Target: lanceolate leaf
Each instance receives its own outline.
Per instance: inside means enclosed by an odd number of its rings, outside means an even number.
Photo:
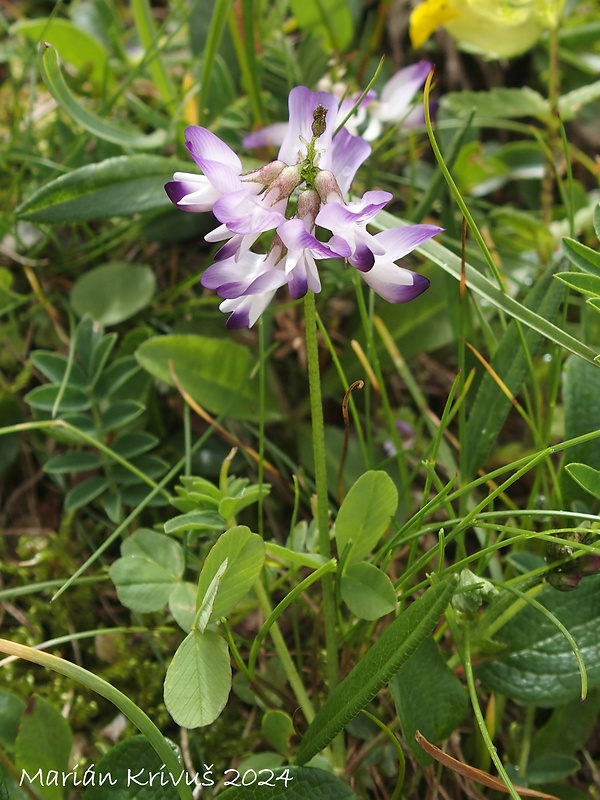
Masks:
[[[41,55],[40,62],[42,76],[47,87],[57,102],[70,118],[96,137],[127,148],[140,149],[153,149],[162,146],[166,140],[166,135],[164,131],[157,131],[152,134],[141,134],[133,128],[127,128],[95,114],[82,106],[72,93],[64,80],[60,69],[58,54],[55,48],[44,41],[41,45]]]
[[[36,222],[64,224],[108,217],[129,216],[135,213],[164,210],[171,208],[171,203],[164,190],[164,184],[176,169],[189,169],[189,165],[185,165],[163,157],[139,154],[114,157],[81,167],[57,178],[43,186],[18,207],[16,213],[19,217]]]
[[[445,609],[457,585],[457,578],[452,576],[429,588],[422,597],[411,605],[386,628],[378,640],[344,680],[333,691],[319,711],[303,737],[296,758],[297,763],[304,764],[328,745],[343,728],[364,708],[433,631]]]

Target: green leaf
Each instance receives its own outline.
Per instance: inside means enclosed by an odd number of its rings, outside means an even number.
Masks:
[[[578,759],[572,756],[555,754],[539,759],[530,760],[527,767],[527,780],[529,785],[544,784],[563,779],[577,771],[580,767]]]
[[[447,738],[462,722],[467,713],[468,703],[467,694],[461,682],[449,668],[443,658],[439,648],[432,637],[428,637],[414,654],[390,680],[390,691],[396,705],[405,740],[419,764],[424,767],[434,762],[415,741],[415,733],[419,729],[430,742],[440,742]]]
[[[600,275],[586,273],[568,272],[556,273],[556,278],[571,288],[582,293],[595,297],[600,296]]]
[[[155,447],[158,442],[157,437],[152,434],[145,432],[133,432],[120,435],[111,445],[112,450],[125,459],[130,459],[136,456],[144,454]]]
[[[165,183],[177,168],[183,169],[183,163],[162,157],[137,154],[109,158],[101,162],[80,167],[47,183],[25,200],[16,210],[16,215],[24,219],[41,223],[58,224],[72,223],[104,218],[124,216],[170,209],[172,205],[164,190]]]
[[[345,679],[333,690],[323,706],[319,710],[302,739],[296,758],[297,763],[304,764],[328,745],[335,737],[375,696],[434,630],[454,591],[458,580],[454,575],[435,584],[388,625],[375,643]]]
[[[600,98],[600,81],[584,84],[584,85],[562,95],[558,101],[558,108],[560,116],[563,121],[568,121],[574,119],[579,113],[582,107]]]
[[[578,463],[570,463],[565,466],[566,472],[584,489],[595,497],[600,499],[600,470],[595,469],[586,464]]]
[[[167,671],[164,687],[164,699],[167,710],[178,725],[190,729],[209,725],[217,719],[226,704],[231,688],[231,667],[228,647],[224,639],[212,631],[192,631],[178,648]]]
[[[37,772],[39,777],[31,781],[31,785],[43,800],[63,800],[64,790],[59,780],[59,785],[48,785],[48,778],[51,770],[56,770],[60,774],[67,771],[72,742],[72,735],[68,724],[59,712],[43,698],[34,695],[29,701],[23,713],[15,744],[15,765],[20,774],[24,769],[32,779]]]
[[[60,50],[64,59],[79,70],[86,73],[97,89],[106,89],[106,83],[109,79],[114,81],[114,77],[109,70],[108,54],[103,44],[84,30],[73,24],[70,20],[54,17],[21,20],[12,25],[10,31],[11,35],[20,34],[24,35],[30,42],[39,43],[42,39]]]
[[[90,359],[89,367],[90,385],[95,386],[104,369],[110,355],[117,341],[118,337],[116,333],[111,333],[104,336],[94,345]]]
[[[141,149],[153,149],[163,146],[166,141],[165,132],[161,130],[147,135],[141,134],[134,128],[127,128],[97,115],[89,111],[79,103],[65,82],[60,70],[58,54],[55,48],[47,43],[42,43],[40,47],[40,68],[43,79],[48,89],[59,105],[73,121],[98,138],[108,141],[126,148]]]
[[[325,49],[343,52],[350,47],[354,37],[354,26],[349,4],[343,0],[291,0],[291,8],[300,28],[307,33],[313,33],[322,35]]]
[[[64,378],[68,365],[68,360],[66,357],[54,352],[48,351],[35,351],[31,353],[31,360],[35,368],[41,372],[47,379],[53,383],[60,385]],[[72,362],[69,373],[69,384],[84,390],[87,385],[87,379],[77,362]]]
[[[101,416],[101,427],[103,433],[108,433],[118,428],[124,427],[139,417],[145,410],[145,406],[141,403],[131,400],[125,400],[112,404]]]
[[[10,692],[4,689],[0,689],[0,746],[10,751],[14,750],[17,735],[20,721],[25,708],[25,704],[22,699]]]
[[[203,596],[201,603],[197,601],[198,608],[195,627],[199,632],[203,633],[211,618],[215,602],[221,579],[227,568],[228,561],[226,557],[218,568]]]
[[[169,781],[169,774],[163,767],[163,763],[145,737],[141,736],[133,736],[111,748],[94,767],[95,779],[94,785],[89,785],[82,795],[82,800],[157,800],[179,800],[179,794],[174,783],[181,776],[177,774]],[[80,768],[77,773],[78,780],[82,780],[84,770]],[[150,775],[159,776],[153,780],[150,786]],[[161,784],[160,776],[164,776],[164,785]],[[104,781],[100,783],[102,776]]]
[[[346,496],[340,508],[335,525],[335,535],[338,553],[342,554],[351,539],[352,543],[346,560],[347,565],[362,559],[372,551],[389,526],[398,504],[398,495],[394,483],[387,473],[380,471],[369,471],[362,475],[354,484]]]
[[[477,674],[490,687],[518,701],[548,707],[572,700],[581,693],[581,677],[576,658],[567,640],[553,623],[532,606],[528,606],[494,636],[495,640],[505,644],[510,654],[501,659],[479,666]],[[600,576],[585,577],[576,591],[566,594],[548,587],[539,601],[560,620],[572,635],[580,650],[586,667],[589,688],[600,686],[600,641],[597,634],[600,621]]]
[[[467,419],[465,440],[462,446],[466,449],[465,467],[467,475],[472,476],[483,466],[512,407],[512,402],[490,373],[485,371]],[[500,343],[491,361],[492,368],[513,395],[517,394],[529,371],[531,360],[543,344],[543,336],[537,331],[530,329],[522,330],[513,319],[507,327]],[[536,310],[539,315],[550,321],[557,315],[564,293],[560,284],[553,280],[552,272],[548,273],[538,280],[525,298],[524,307]]]
[[[108,488],[108,482],[106,478],[101,476],[95,476],[87,479],[80,483],[68,492],[65,496],[64,507],[65,511],[72,511],[89,504]]]
[[[600,276],[600,253],[573,239],[566,237],[562,239],[563,248],[570,261],[578,268],[589,274]]]
[[[122,556],[111,565],[109,575],[116,587],[120,602],[125,606],[141,613],[146,613],[159,610],[165,606],[173,590],[181,581],[185,566],[182,548],[174,539],[148,529],[140,529],[130,537],[124,540],[121,547]]]
[[[484,117],[505,119],[536,116],[543,119],[548,117],[550,110],[548,101],[536,91],[528,87],[514,88],[507,88],[493,87],[485,91],[471,91],[451,92],[444,95],[440,102],[440,107],[445,116],[454,117],[470,113],[473,108],[476,112],[476,117]]]
[[[236,516],[243,509],[253,504],[258,502],[260,498],[269,494],[271,488],[269,484],[262,484],[261,486],[257,485],[251,485],[243,488],[238,496],[226,497],[222,498],[218,506],[219,514],[225,519]]]
[[[239,419],[259,419],[259,398],[257,381],[250,379],[254,361],[248,349],[230,339],[216,339],[195,335],[167,335],[152,338],[143,343],[136,352],[136,357],[143,368],[167,384],[174,385],[170,364],[179,384],[196,400],[211,413],[231,415]],[[273,402],[266,402],[266,419],[271,420],[278,417]]]
[[[219,800],[357,800],[357,795],[338,777],[327,771],[310,767],[291,766],[278,768],[258,774],[256,782],[246,786],[241,785],[241,776],[239,786],[231,787],[219,794]],[[264,786],[258,783],[264,781]]]
[[[283,755],[287,755],[289,751],[289,740],[295,733],[295,727],[292,718],[285,712],[279,709],[268,709],[264,715],[261,724],[261,728],[264,736],[277,752]]]
[[[600,393],[600,368],[596,365],[592,366],[574,357],[569,357],[565,363],[562,374],[563,387],[562,385],[565,423],[565,438],[570,439],[600,428],[600,409],[597,404]],[[594,469],[600,469],[600,441],[594,440],[568,449],[563,455],[563,463],[582,463]],[[563,507],[569,509],[575,501],[582,500],[589,508],[592,499],[585,489],[573,480],[573,478],[563,468],[559,475]]]
[[[90,401],[86,392],[78,387],[67,384],[64,388],[56,384],[47,384],[35,388],[26,394],[24,398],[27,403],[33,408],[45,411],[52,411],[60,394],[60,402],[57,411],[58,413],[63,412],[82,411],[90,408]]]
[[[192,628],[196,614],[196,601],[197,589],[196,585],[189,582],[185,582],[179,584],[174,588],[169,597],[168,604],[169,610],[180,627],[188,634]]]
[[[397,602],[396,591],[389,577],[372,564],[365,562],[349,564],[341,578],[340,590],[342,599],[354,615],[362,619],[375,620],[396,610]]]
[[[240,601],[250,590],[261,570],[265,560],[265,547],[262,538],[257,534],[252,533],[245,525],[231,528],[219,537],[206,558],[201,572],[198,584],[197,607],[201,605],[211,583],[225,559],[227,559],[227,568],[220,581],[210,620],[217,620],[231,612]]]
[[[134,316],[149,304],[155,292],[156,284],[154,273],[149,266],[122,262],[112,262],[94,268],[84,273],[74,284],[71,296],[71,305],[78,316],[89,314],[97,322],[106,326],[115,325]]]
[[[133,356],[125,356],[117,359],[106,368],[99,377],[95,387],[95,396],[102,399],[113,395],[137,373],[141,372],[141,367]]]
[[[554,709],[550,717],[534,735],[531,747],[531,757],[537,759],[558,754],[565,755],[571,755],[585,746],[596,725],[600,711],[600,693],[598,689],[589,693],[586,701],[582,703],[579,697]]]
[[[164,525],[165,533],[172,534],[180,531],[193,530],[222,531],[226,526],[225,520],[218,513],[209,511],[194,511],[186,514],[180,515],[168,521]]]
[[[51,474],[74,473],[78,472],[98,469],[102,466],[102,462],[97,454],[85,451],[66,453],[49,459],[43,466],[45,472]]]

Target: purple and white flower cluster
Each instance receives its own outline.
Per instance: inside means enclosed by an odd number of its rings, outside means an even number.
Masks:
[[[393,228],[372,236],[367,225],[393,196],[386,191],[367,191],[361,199],[349,203],[346,198],[356,172],[372,150],[367,141],[342,127],[334,137],[336,126],[346,115],[333,94],[295,87],[289,94],[289,124],[279,130],[282,138],[278,159],[257,170],[243,173],[240,159],[229,146],[204,127],[193,126],[186,129],[186,146],[203,175],[177,172],[165,188],[171,200],[182,210],[193,212],[212,212],[221,224],[205,237],[208,242],[223,242],[212,264],[201,277],[202,286],[215,290],[223,300],[219,309],[229,314],[228,328],[250,327],[256,322],[280,287],[287,285],[292,299],[301,298],[308,291],[320,292],[321,286],[316,260],[341,257],[358,270],[368,285],[386,300],[395,303],[408,301],[423,292],[430,282],[424,277],[398,266],[394,263],[442,229],[431,225],[416,225]],[[256,253],[250,248],[266,231],[275,231],[268,253]],[[331,232],[327,241],[322,241],[325,231]]]

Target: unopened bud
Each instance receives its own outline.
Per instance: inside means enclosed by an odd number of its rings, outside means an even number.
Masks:
[[[285,162],[276,160],[260,168],[244,174],[241,177],[244,182],[256,182],[261,184],[265,187],[269,186],[281,173],[287,166]]]
[[[313,121],[311,129],[314,138],[318,138],[325,132],[326,126],[326,121],[327,109],[323,106],[319,104],[315,109],[313,113]]]
[[[285,166],[269,186],[269,196],[273,198],[273,203],[285,198],[288,198],[294,190],[303,180],[300,166],[296,165],[294,166]]]
[[[334,174],[327,170],[319,170],[314,179],[314,184],[315,188],[318,193],[320,198],[323,203],[340,200],[344,203],[344,199]]]
[[[318,194],[315,190],[308,189],[300,193],[297,205],[296,216],[304,221],[306,229],[310,231],[314,226],[315,219],[320,209],[321,201]]]

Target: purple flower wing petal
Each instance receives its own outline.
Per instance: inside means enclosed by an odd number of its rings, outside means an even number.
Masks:
[[[343,194],[347,195],[357,170],[370,154],[371,146],[363,138],[352,135],[343,127],[333,139],[331,170],[336,177],[339,186]]]
[[[383,121],[399,121],[405,116],[416,93],[425,80],[432,67],[431,62],[422,61],[398,71],[385,85],[381,93],[381,104],[375,115]]]
[[[405,256],[425,241],[444,230],[437,226],[421,224],[423,225],[409,225],[392,228],[375,235],[374,238],[384,249],[387,258],[391,261],[395,261]]]
[[[208,129],[198,126],[191,126],[185,129],[186,140],[185,144],[192,157],[201,168],[200,160],[214,161],[226,166],[239,176],[242,170],[242,165],[240,160],[236,153],[226,144]]]

